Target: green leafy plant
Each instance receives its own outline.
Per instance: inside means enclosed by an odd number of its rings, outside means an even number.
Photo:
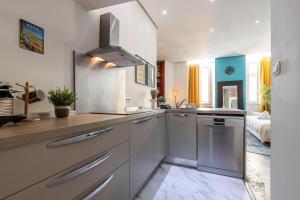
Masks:
[[[158,98],[158,102],[166,102],[166,98],[163,96],[159,96]]]
[[[56,89],[52,90],[51,90],[47,93],[49,94],[48,99],[49,103],[50,103],[56,106],[70,106],[74,103],[77,98],[76,97],[76,93],[75,93],[71,91],[67,88],[65,87],[62,89],[58,87]]]
[[[261,102],[262,104],[265,108],[265,110],[271,112],[271,87],[267,87],[266,85],[262,84],[261,87],[261,97],[262,95]]]

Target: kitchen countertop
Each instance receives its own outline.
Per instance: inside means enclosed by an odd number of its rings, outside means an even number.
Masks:
[[[44,119],[39,121],[33,122],[22,122],[15,125],[3,127],[0,128],[0,150],[4,149],[37,142],[54,139],[58,139],[67,137],[71,137],[77,135],[82,134],[82,132],[99,128],[140,118],[154,115],[166,112],[198,113],[209,114],[213,114],[244,115],[247,113],[245,111],[236,109],[207,109],[203,108],[199,109],[179,109],[161,110],[159,109],[148,112],[130,115],[93,114],[88,113],[84,114],[78,114],[74,116],[70,116],[67,118],[58,119],[56,118],[48,119]]]
[[[176,109],[171,109],[166,111],[169,112],[178,112],[191,113],[208,114],[214,114],[231,115],[245,115],[246,113],[246,111],[238,109],[234,109],[218,108],[203,108],[193,109],[183,108],[180,108]]]
[[[82,132],[107,126],[132,120],[139,118],[150,116],[166,112],[163,110],[152,110],[154,111],[130,115],[117,115],[95,114],[78,114],[74,116],[70,116],[67,118],[56,119],[58,118],[44,119],[39,121],[31,122],[23,122],[13,125],[0,128],[0,150],[33,143],[54,139],[58,139],[66,137],[70,137],[82,134]]]

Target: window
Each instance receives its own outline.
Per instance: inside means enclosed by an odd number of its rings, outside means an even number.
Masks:
[[[248,74],[247,79],[248,79],[247,83],[248,99],[248,103],[253,104],[258,104],[259,102],[259,62],[250,62],[252,63],[248,63]]]
[[[200,78],[201,81],[200,86],[201,91],[200,92],[201,104],[211,104],[211,75],[210,68],[208,67],[201,67],[200,74],[201,77]]]
[[[214,59],[205,59],[203,60],[199,60],[190,62],[187,64],[199,64],[200,67],[199,74],[200,83],[199,84],[200,104],[204,107],[213,107],[213,106],[215,102],[214,100],[215,96],[214,94],[215,90],[215,83],[214,85],[215,77],[214,78],[215,70],[215,63]]]

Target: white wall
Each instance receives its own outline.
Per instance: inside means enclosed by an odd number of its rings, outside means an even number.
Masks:
[[[188,72],[187,63],[185,62],[178,62],[173,64],[174,66],[174,81],[173,79],[174,86],[174,90],[177,90],[178,92],[178,100],[180,101],[188,98]]]
[[[133,54],[137,54],[145,59],[153,65],[156,66],[156,56],[157,52],[156,35],[157,30],[143,10],[137,2],[135,1],[122,4],[91,11],[81,20],[82,30],[80,31],[82,40],[78,44],[78,49],[83,52],[86,52],[99,46],[99,15],[110,12],[120,20],[120,46],[121,46]],[[124,68],[126,71],[126,97],[131,97],[131,102],[126,106],[137,106],[150,107],[151,105],[150,101],[151,97],[150,92],[152,88],[135,83],[135,69],[133,66],[128,68]]]
[[[126,49],[134,54],[138,54],[143,57],[154,65],[156,64],[156,29],[137,2],[131,2],[88,12],[73,0],[28,0],[24,1],[14,0],[0,2],[0,25],[1,29],[0,46],[0,81],[6,81],[12,83],[29,81],[46,92],[57,86],[73,87],[73,61],[72,52],[74,49],[80,52],[86,52],[99,46],[99,14],[110,11],[120,19],[120,44]],[[45,31],[45,54],[43,55],[20,49],[18,44],[19,38],[19,19],[22,18],[32,23],[43,27]],[[134,83],[134,67],[126,68],[126,95],[132,98],[132,104],[150,107],[150,88],[145,86],[138,85]],[[53,111],[52,107],[47,101],[43,101],[30,105],[30,112]],[[16,99],[15,112],[23,112],[23,102]]]
[[[75,47],[77,35],[76,36],[78,22],[84,14],[85,10],[72,0],[27,0],[25,1],[13,0],[1,1],[0,6],[0,25],[1,29],[0,34],[0,81],[6,81],[13,84],[16,82],[22,83],[28,81],[36,85],[37,87],[46,91],[57,86],[61,86],[72,87],[73,78],[72,71],[72,51]],[[19,19],[21,18],[44,28],[45,32],[45,55],[35,53],[19,48]],[[30,105],[31,112],[52,110],[52,106],[46,101]],[[23,103],[17,99],[15,108],[16,112],[23,112]]]
[[[272,58],[273,62],[282,61],[282,70],[281,74],[277,76],[273,76],[272,83],[272,124],[271,128],[272,136],[271,178],[271,200],[292,200],[299,199],[300,193],[299,186],[300,174],[299,170],[300,162],[300,158],[299,154],[300,150],[300,122],[299,124],[300,103],[299,77],[300,71],[300,28],[299,24],[300,14],[299,10],[300,6],[300,1],[296,0],[272,0]]]
[[[171,105],[175,105],[174,92],[174,67],[173,63],[166,61],[165,62],[165,97],[167,101],[167,103]]]

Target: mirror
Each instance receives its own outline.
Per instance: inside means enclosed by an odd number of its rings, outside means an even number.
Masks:
[[[238,108],[238,102],[237,89],[237,85],[232,85],[234,86],[223,86],[223,107],[226,108]]]
[[[228,81],[218,82],[218,98],[217,100],[218,104],[218,108],[234,108],[243,110],[244,108],[244,104],[243,85],[243,81],[241,80],[237,81]]]

